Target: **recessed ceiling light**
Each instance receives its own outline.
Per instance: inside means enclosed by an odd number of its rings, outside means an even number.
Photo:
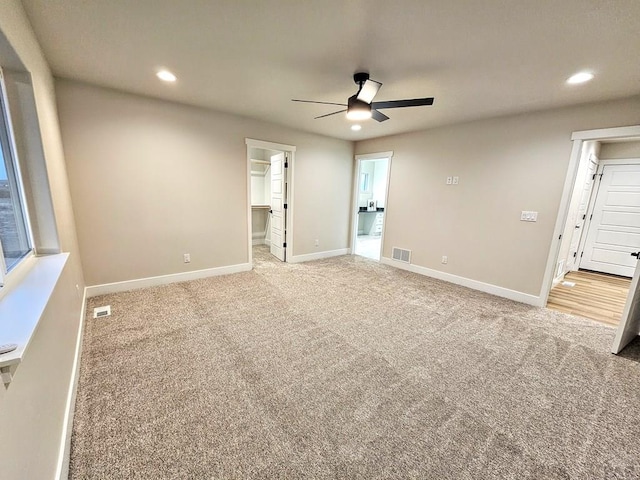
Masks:
[[[580,72],[575,74],[568,79],[567,79],[566,83],[571,84],[579,84],[587,82],[593,79],[594,78],[594,74],[590,72]]]
[[[351,130],[356,131],[358,131],[362,129],[361,125],[357,124],[355,124],[351,126]]]
[[[174,82],[178,79],[177,78],[173,73],[167,70],[161,70],[156,73],[157,77],[163,81],[168,82]]]

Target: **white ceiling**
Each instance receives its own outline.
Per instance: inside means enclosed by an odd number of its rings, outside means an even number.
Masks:
[[[640,93],[640,0],[181,0],[22,0],[54,75],[127,91],[235,113],[317,133],[353,140],[375,137],[498,115],[622,97]],[[342,103],[357,90],[351,75],[358,70],[370,71],[371,78],[384,83],[376,101],[435,96],[435,106],[384,110],[391,119],[383,123],[366,120],[360,132],[352,132],[343,114],[316,120],[312,118],[333,111],[333,106],[293,103],[292,97]],[[585,68],[597,74],[591,83],[569,87],[563,81],[572,74]],[[170,69],[179,77],[175,84],[161,83],[154,74],[161,66]]]

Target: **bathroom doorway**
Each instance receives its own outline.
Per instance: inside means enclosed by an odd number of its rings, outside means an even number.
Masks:
[[[354,198],[353,236],[352,249],[353,253],[379,262],[382,254],[386,211],[388,200],[388,188],[392,151],[377,154],[361,155],[356,156],[357,168],[357,174],[355,179]]]

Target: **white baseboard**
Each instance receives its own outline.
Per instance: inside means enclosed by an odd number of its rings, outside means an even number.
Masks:
[[[288,263],[299,263],[316,260],[338,256],[351,254],[351,248],[343,248],[345,249],[340,249],[301,255],[292,256],[288,258]]]
[[[87,288],[84,289],[77,336],[72,371],[72,375],[70,380],[69,389],[63,422],[57,469],[55,478],[59,480],[68,479],[69,473],[70,453],[73,422],[80,368],[80,361],[82,350],[86,308],[87,302]]]
[[[387,257],[381,257],[381,263],[422,275],[442,280],[459,285],[523,303],[539,307],[543,307],[541,297],[482,282],[436,270],[412,264],[397,261]]]
[[[173,274],[138,279],[91,286],[86,288],[87,296],[89,298],[100,295],[156,286],[205,278],[210,277],[250,271],[253,266],[249,263],[238,264]]]

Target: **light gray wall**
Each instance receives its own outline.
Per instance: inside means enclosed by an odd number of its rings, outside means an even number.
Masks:
[[[603,159],[617,159],[640,158],[640,141],[630,141],[628,142],[602,143],[601,147],[600,158]]]
[[[492,119],[358,142],[356,146],[356,154],[394,151],[386,211],[384,257],[390,257],[393,246],[412,250],[412,263],[478,281],[537,296],[540,292],[571,150],[570,136],[572,131],[640,124],[640,96],[629,99]],[[537,223],[520,222],[521,210],[539,211]],[[460,176],[460,185],[445,185],[446,176]],[[448,255],[448,265],[441,264],[442,255]]]
[[[17,368],[13,382],[6,388],[0,385],[0,450],[2,457],[0,477],[15,479],[29,478],[48,479],[54,478],[62,442],[65,405],[69,391],[76,341],[80,324],[81,302],[76,286],[82,291],[84,284],[78,249],[56,109],[53,79],[19,1],[7,0],[0,2],[0,30],[31,75],[42,145],[60,248],[70,253],[70,259],[47,307],[22,363]]]
[[[348,248],[349,213],[351,196],[353,146],[351,142],[314,135],[240,117],[119,92],[61,79],[57,84],[57,97],[85,275],[88,285],[94,285],[245,263],[248,259],[247,182],[246,137],[296,146],[294,165],[294,220],[293,255]],[[191,253],[191,264],[183,264],[183,253]],[[314,246],[314,239],[320,239],[320,248]]]

